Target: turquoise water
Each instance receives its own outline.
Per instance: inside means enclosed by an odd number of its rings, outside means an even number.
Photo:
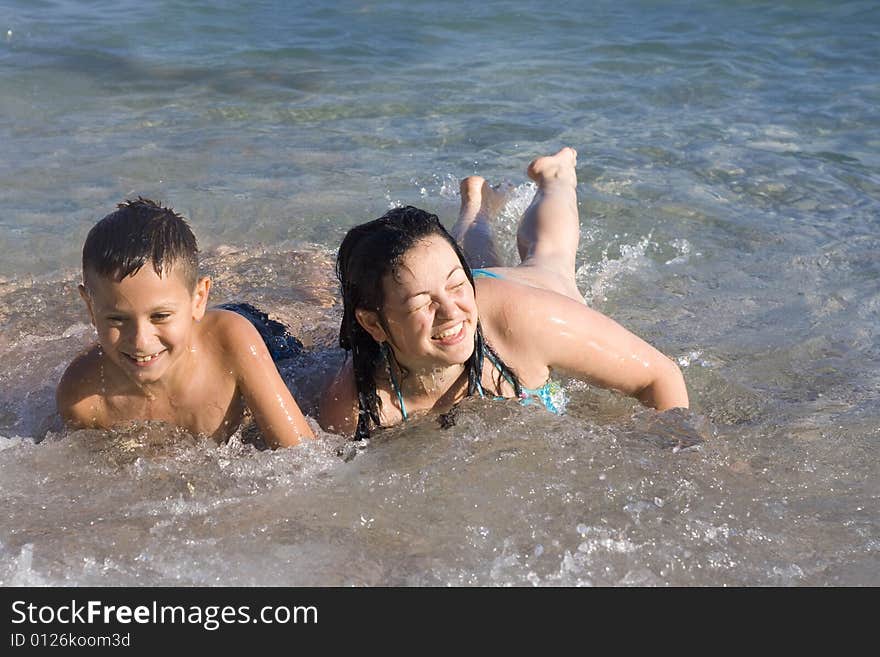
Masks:
[[[550,9],[543,3],[405,3],[59,2],[19,1],[0,6],[0,414],[2,495],[11,519],[0,523],[3,583],[732,584],[878,584],[878,503],[880,244],[880,9],[875,2],[594,2]],[[246,297],[290,323],[312,348],[309,362],[288,377],[307,409],[313,404],[313,388],[339,357],[330,347],[339,316],[329,266],[344,230],[399,203],[414,203],[454,220],[460,177],[473,173],[515,184],[518,193],[497,233],[511,259],[516,213],[528,203],[527,161],[564,145],[577,147],[582,236],[578,280],[589,301],[681,362],[695,413],[663,424],[609,395],[575,385],[570,415],[559,420],[504,405],[471,404],[459,425],[444,433],[429,422],[409,427],[341,462],[333,438],[311,452],[258,454],[236,445],[155,452],[155,434],[42,437],[53,424],[52,390],[70,356],[92,338],[74,288],[80,246],[89,227],[122,200],[139,194],[163,200],[192,218],[219,301]],[[216,554],[208,562],[178,557],[181,535]],[[712,439],[682,452],[670,446],[694,432]]]
[[[442,204],[443,181],[476,171],[492,177],[517,175],[533,155],[569,143],[580,147],[583,182],[629,183],[623,197],[638,199],[642,216],[660,202],[717,207],[725,200],[741,200],[745,206],[721,217],[731,232],[767,224],[765,212],[796,203],[816,209],[823,228],[848,224],[832,204],[871,213],[878,162],[878,9],[873,2],[706,3],[596,2],[561,10],[530,2],[505,3],[503,9],[460,3],[342,3],[330,10],[321,3],[111,2],[21,2],[4,3],[0,16],[0,137],[6,153],[0,169],[4,211],[0,227],[1,275],[45,272],[76,264],[79,243],[92,222],[122,198],[137,193],[158,196],[189,212],[205,242],[304,239],[334,247],[343,228],[384,209],[389,200]]]

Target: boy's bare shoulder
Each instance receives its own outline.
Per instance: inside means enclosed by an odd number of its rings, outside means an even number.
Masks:
[[[222,365],[223,371],[234,373],[237,379],[244,368],[248,368],[254,357],[261,356],[271,359],[264,342],[258,331],[249,320],[236,312],[220,309],[210,309],[205,315],[199,325],[202,344],[207,346],[213,355],[216,363]]]
[[[105,404],[102,391],[101,366],[102,353],[99,345],[94,345],[79,354],[67,367],[58,385],[56,392],[56,401],[59,412],[65,421],[76,426],[87,427],[100,426],[103,420]]]
[[[58,387],[58,395],[64,395],[65,399],[100,392],[100,376],[102,353],[101,348],[97,345],[93,345],[80,353],[73,359],[64,372]]]
[[[253,343],[263,344],[262,339],[256,329],[250,321],[236,312],[222,309],[211,309],[206,312],[200,326],[203,340],[207,339],[223,349],[246,348]]]

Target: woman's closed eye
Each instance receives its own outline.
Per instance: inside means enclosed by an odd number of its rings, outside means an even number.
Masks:
[[[431,299],[425,298],[420,300],[413,304],[409,309],[408,313],[415,313],[428,308],[432,303]]]

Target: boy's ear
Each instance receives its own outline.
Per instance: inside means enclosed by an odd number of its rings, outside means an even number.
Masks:
[[[210,278],[206,276],[199,279],[196,285],[193,295],[192,316],[195,321],[201,320],[205,313],[207,308],[207,304],[211,282]]]
[[[88,292],[83,284],[78,284],[78,291],[80,296],[86,304],[91,323],[94,325],[96,325],[90,296]]]
[[[377,312],[363,309],[355,309],[355,316],[357,321],[370,335],[376,342],[381,343],[388,340],[388,336],[379,319],[379,315]]]

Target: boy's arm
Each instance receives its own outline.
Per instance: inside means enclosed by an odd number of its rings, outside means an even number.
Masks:
[[[259,333],[247,319],[231,312],[224,314],[223,323],[225,327],[224,334],[227,355],[232,361],[239,389],[254,417],[263,436],[272,448],[295,446],[305,439],[314,439],[314,434],[293,397],[281,377]]]
[[[322,393],[320,401],[319,424],[326,431],[346,435],[353,435],[357,427],[358,411],[357,392],[354,380],[353,368],[351,358],[348,357],[338,373]]]
[[[519,347],[530,352],[549,367],[606,388],[617,390],[638,399],[645,405],[661,410],[689,406],[688,392],[680,370],[674,362],[649,344],[606,316],[578,302],[558,294],[532,288],[523,290],[521,294],[527,297],[508,301],[505,314],[513,334],[518,336]]]

